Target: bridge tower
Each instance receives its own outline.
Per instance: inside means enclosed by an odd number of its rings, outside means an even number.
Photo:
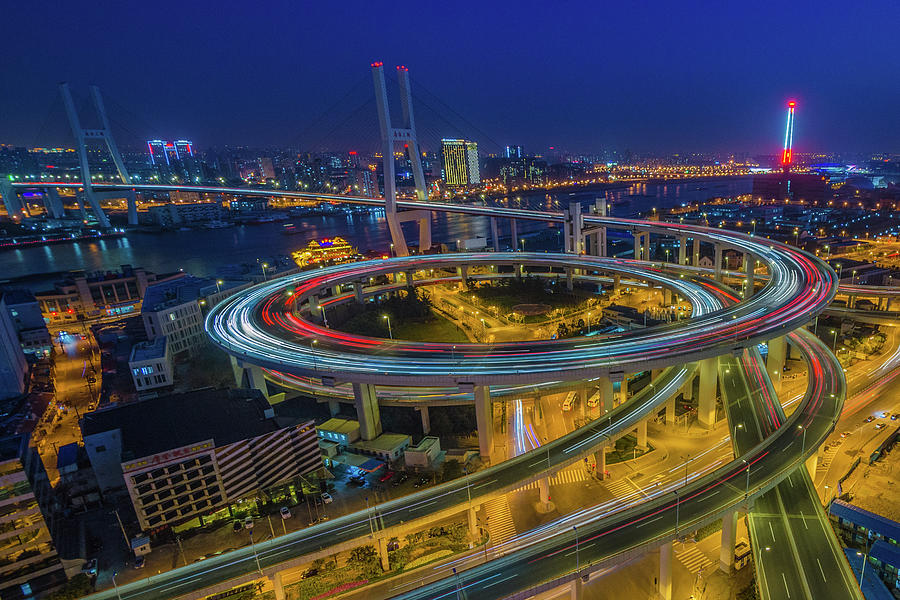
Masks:
[[[59,86],[68,119],[76,141],[84,194],[99,223],[104,227],[110,227],[110,221],[99,204],[100,198],[126,198],[128,205],[128,225],[137,225],[137,211],[135,194],[133,190],[125,192],[99,192],[93,188],[89,169],[86,142],[103,140],[115,165],[122,182],[127,185],[131,185],[131,179],[126,169],[111,132],[103,101],[98,86],[89,86],[95,110],[100,123],[100,129],[83,129],[68,84],[64,82]],[[83,214],[85,210],[84,199],[79,198],[79,204]]]
[[[419,229],[419,253],[427,251],[432,246],[431,231],[431,212],[426,210],[414,210],[398,211],[395,173],[394,150],[396,144],[403,143],[411,161],[417,199],[424,202],[428,197],[416,133],[408,71],[405,66],[398,66],[397,71],[403,115],[403,126],[398,128],[392,126],[383,66],[383,62],[376,62],[371,64],[372,70],[382,143],[385,209],[386,217],[393,242],[395,254],[399,256],[406,256],[409,252],[401,224],[410,221],[417,221]]]

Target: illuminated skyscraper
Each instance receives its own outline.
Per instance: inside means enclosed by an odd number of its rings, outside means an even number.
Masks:
[[[442,178],[448,186],[461,186],[480,183],[480,177],[479,160],[476,142],[460,139],[442,139],[442,147],[443,163]]]
[[[504,154],[505,158],[521,158],[524,156],[523,149],[521,145],[508,145],[505,147]]]

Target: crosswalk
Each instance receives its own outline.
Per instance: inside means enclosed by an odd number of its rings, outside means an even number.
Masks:
[[[487,518],[486,526],[490,535],[491,543],[496,545],[514,537],[517,533],[510,508],[506,495],[503,496],[489,500],[484,505]]]
[[[674,553],[679,561],[692,573],[696,573],[704,570],[714,563],[693,544],[689,545],[684,545],[680,550],[676,549]]]
[[[823,448],[822,455],[818,460],[816,468],[817,472],[823,471],[827,471],[832,461],[836,455],[840,446],[841,445],[830,445]]]
[[[637,492],[635,485],[630,482],[627,478],[619,477],[620,478],[609,479],[603,482],[604,487],[615,497],[629,496]]]
[[[585,481],[588,477],[584,469],[579,463],[573,466],[562,470],[550,478],[550,485],[552,486],[570,483],[577,483]],[[518,489],[524,490],[537,489],[538,482],[534,481]]]

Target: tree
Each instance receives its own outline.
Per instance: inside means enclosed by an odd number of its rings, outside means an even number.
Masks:
[[[370,578],[381,572],[378,554],[377,550],[372,545],[366,545],[352,549],[347,563],[359,569],[364,576]]]
[[[76,600],[92,593],[93,589],[90,578],[86,574],[80,573],[71,578],[62,589],[58,590],[47,596],[47,600]]]

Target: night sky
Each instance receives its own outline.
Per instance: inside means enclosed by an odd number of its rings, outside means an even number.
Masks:
[[[612,148],[640,151],[726,151],[775,152],[783,135],[785,99],[798,99],[794,151],[900,151],[900,2],[645,2],[626,0],[615,2],[412,2],[169,2],[156,0],[140,2],[4,2],[0,91],[0,142],[32,146],[60,143],[65,123],[55,84],[66,79],[85,97],[88,83],[100,85],[116,118],[128,125],[122,145],[155,136],[193,139],[199,147],[224,144],[283,145],[307,142],[330,131],[330,125],[311,122],[351,92],[345,103],[348,113],[372,96],[368,63],[406,64],[415,82],[437,96],[497,144],[520,143],[530,152],[544,152],[550,146],[578,152]],[[354,132],[337,126],[327,143],[333,147],[354,147]]]

